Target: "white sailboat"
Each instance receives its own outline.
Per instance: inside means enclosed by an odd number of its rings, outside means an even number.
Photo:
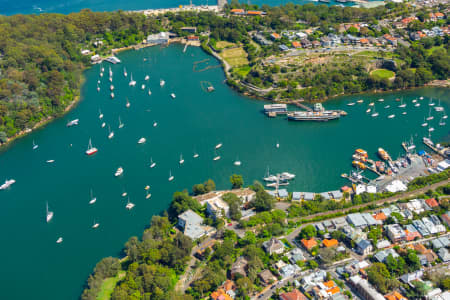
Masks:
[[[100,92],[100,88],[97,84],[97,91]]]
[[[95,203],[97,200],[97,198],[93,196],[93,192],[91,188],[90,191],[90,199],[89,204],[91,204],[91,205]]]
[[[112,91],[110,95],[111,99],[114,99],[115,95]]]
[[[57,244],[59,244],[63,242],[63,238],[61,237],[59,237],[56,241]]]
[[[108,124],[108,130],[109,132],[108,139],[112,139],[114,136],[114,132],[110,130],[112,129],[110,127]]]
[[[124,73],[123,71],[124,77],[127,77],[127,72],[125,66],[124,68]]]
[[[397,107],[401,108],[405,108],[406,107],[406,103],[403,103],[403,97],[401,100],[401,104]]]
[[[109,69],[109,77],[112,77],[113,75],[113,73],[110,66]]]
[[[445,111],[444,109],[442,119],[444,119],[444,120],[448,118],[448,117],[445,112]]]
[[[435,109],[434,107],[435,111],[439,112],[444,111],[444,109],[441,105],[440,100],[439,98],[439,102],[437,107],[436,105]]]
[[[150,75],[146,75],[144,79],[146,81],[148,81],[150,77],[148,76]]]
[[[416,107],[420,107],[420,103],[417,103],[413,106]]]
[[[97,148],[92,146],[92,142],[90,138],[89,141],[88,147],[85,153],[89,156],[94,154],[98,152],[98,149]]]
[[[163,87],[165,85],[165,81],[162,79],[160,79],[160,87]]]
[[[390,119],[391,119],[395,118],[395,114],[392,114],[387,117]]]
[[[234,162],[234,165],[237,166],[241,166],[241,162],[238,157],[237,158]]]
[[[148,199],[152,196],[151,195],[148,191],[149,190],[146,190],[146,194],[145,198]]]
[[[142,90],[146,89],[145,88],[145,84],[142,84],[141,87]]]
[[[180,156],[179,164],[182,165],[185,161],[183,158],[182,153]]]
[[[380,98],[382,99],[378,99],[379,102],[384,102],[384,99]]]
[[[148,92],[149,97],[152,93],[149,87]]]
[[[35,143],[34,139],[32,143],[33,143],[32,149],[35,150],[40,146],[36,144]]]
[[[346,106],[354,106],[355,104],[355,102],[351,102],[346,104],[348,105]]]
[[[170,94],[170,95],[172,99],[175,99],[176,97],[177,96],[173,93]]]
[[[172,174],[170,170],[169,172],[169,176],[168,181],[173,181],[174,180],[174,176]]]
[[[434,106],[435,104],[432,99],[431,97],[430,100],[428,104],[430,106]]]
[[[146,139],[143,137],[138,140],[138,144],[142,144],[146,142]]]
[[[101,78],[102,76],[103,78],[103,72],[102,72],[99,74]]]
[[[114,85],[112,83],[110,86],[110,90],[113,91],[114,89]]]
[[[124,125],[121,121],[120,115],[118,118],[119,118],[119,124],[118,128],[120,129],[124,127]]]
[[[154,168],[156,165],[155,161],[154,163],[151,157],[150,168]]]
[[[377,117],[379,115],[378,111],[377,113],[374,105],[373,109],[373,113],[370,115],[373,117]]]
[[[100,109],[99,110],[99,118],[100,120],[103,119],[104,116]]]
[[[92,226],[93,229],[96,229],[101,225],[95,221],[95,218]]]
[[[369,105],[370,106],[374,106],[374,102],[370,102]]]
[[[431,107],[429,110],[429,116],[425,119],[429,121],[434,119],[434,116],[431,115]]]
[[[215,155],[213,159],[215,161],[217,161],[221,159],[221,156],[219,155],[217,155],[216,149],[215,151]]]
[[[129,83],[129,86],[133,86],[133,88],[136,84],[136,82],[137,81],[133,80],[132,72],[131,75],[131,79]]]
[[[433,127],[429,127],[428,130],[429,132],[433,132],[435,129]]]
[[[113,77],[109,77],[109,80],[112,84],[113,80]]]
[[[215,148],[216,149],[218,149],[222,147],[223,145],[224,144],[220,143],[216,145]]]
[[[198,152],[197,152],[194,150],[193,158],[198,158],[199,156]]]
[[[122,167],[119,167],[116,171],[114,175],[116,177],[117,177],[123,174],[124,170]]]
[[[130,103],[127,97],[126,100],[126,108],[129,108],[130,107]]]
[[[368,108],[366,111],[366,113],[370,113],[371,112],[371,108]]]
[[[54,215],[55,214],[51,211],[49,211],[48,206],[48,202],[46,202],[46,222],[49,223],[52,219]]]
[[[390,105],[387,105],[383,108],[388,109],[390,108]]]
[[[440,127],[441,126],[445,126],[446,124],[446,122],[444,120],[442,116],[439,122]]]
[[[425,98],[422,96],[418,99],[423,100]]]
[[[424,116],[424,122],[420,125],[423,127],[424,127],[428,126],[428,122],[427,124],[426,120]]]
[[[157,127],[158,124],[155,120],[153,123],[153,127]]]
[[[106,124],[104,121],[101,125],[102,129],[103,128],[107,125]]]
[[[402,115],[406,115],[407,113],[405,110],[403,113],[402,111]]]
[[[53,163],[56,161],[52,159],[45,161],[48,163]]]
[[[281,147],[280,146],[279,142],[277,140],[276,147],[277,148]]]
[[[135,206],[135,204],[131,202],[130,201],[129,196],[128,198],[126,208],[126,209],[130,210],[134,208]]]

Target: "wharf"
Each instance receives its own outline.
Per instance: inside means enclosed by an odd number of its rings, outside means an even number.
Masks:
[[[376,170],[376,169],[375,165],[371,165],[373,166],[368,166],[367,169],[370,170],[375,173],[379,176],[383,175],[382,174]]]
[[[300,103],[304,100],[295,100],[291,102],[297,107],[305,109],[307,111],[313,111],[312,108],[308,106],[303,104],[304,103]]]
[[[448,148],[444,148],[441,150],[438,149],[431,141],[431,140],[429,141],[424,138],[422,141],[423,141],[423,143],[439,155],[443,158],[445,159],[446,157],[445,153],[450,149]]]

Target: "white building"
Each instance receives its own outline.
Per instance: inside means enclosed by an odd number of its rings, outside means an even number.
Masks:
[[[206,201],[206,209],[207,213],[211,215],[215,218],[220,217],[229,217],[229,207],[227,203],[220,198],[216,197]]]

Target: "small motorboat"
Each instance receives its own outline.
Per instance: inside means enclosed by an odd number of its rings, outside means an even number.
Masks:
[[[199,154],[198,153],[194,153],[193,158],[198,158],[199,156]]]
[[[93,229],[97,229],[100,225],[100,224],[94,221],[94,224],[92,226]]]
[[[384,102],[384,99],[380,98],[382,99],[378,99],[379,102]]]
[[[356,104],[353,102],[349,102],[351,103],[347,103],[347,106],[353,106]]]
[[[359,103],[363,103],[365,101],[361,99],[360,99],[355,102]]]
[[[154,163],[151,157],[150,168],[154,168],[156,165],[155,161]]]
[[[216,149],[218,149],[222,147],[223,145],[224,144],[220,143],[216,145],[215,148]]]
[[[241,161],[237,160],[234,162],[235,167],[236,166],[241,166]]]
[[[392,114],[387,117],[390,119],[391,119],[395,118],[395,114]]]
[[[156,121],[153,123],[153,127],[157,127],[158,123]]]
[[[56,161],[52,159],[45,161],[48,163],[53,163]]]
[[[103,128],[107,125],[106,124],[104,121],[101,125],[102,129]]]
[[[142,144],[146,142],[146,139],[143,137],[138,140],[138,144]]]
[[[387,109],[390,108],[390,105],[387,105],[383,108]]]
[[[173,181],[174,180],[174,176],[170,173],[172,172],[170,170],[169,175],[168,181]]]

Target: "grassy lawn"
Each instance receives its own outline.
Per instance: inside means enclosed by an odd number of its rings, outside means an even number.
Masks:
[[[429,49],[426,49],[427,55],[428,55],[432,54],[435,50],[440,49],[444,49],[443,45],[439,45],[441,46],[435,46]]]
[[[223,50],[219,55],[229,63],[231,67],[237,67],[241,66],[248,65],[247,54],[241,47],[239,48],[227,49]]]
[[[103,281],[100,292],[97,296],[97,300],[109,300],[114,289],[118,281],[124,277],[126,273],[125,271],[120,271],[116,277],[107,278]]]
[[[246,77],[249,72],[250,72],[251,68],[250,66],[242,66],[244,67],[237,68],[235,69],[235,73],[243,77]]]
[[[235,44],[227,41],[220,41],[216,42],[216,47],[214,47],[218,50],[219,50],[229,47],[235,46]]]
[[[395,76],[395,73],[392,71],[385,69],[379,69],[372,71],[371,74],[372,75],[379,78],[384,79],[384,78],[389,79]]]

